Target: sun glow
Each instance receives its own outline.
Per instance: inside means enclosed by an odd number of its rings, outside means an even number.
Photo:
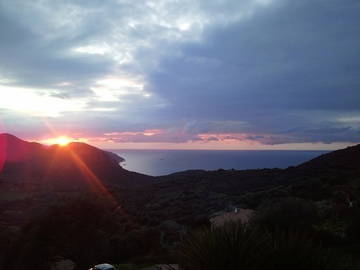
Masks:
[[[44,143],[50,145],[56,144],[60,146],[66,146],[71,142],[75,140],[67,136],[60,136],[58,137],[52,138],[40,141],[42,142],[40,143]]]
[[[59,138],[55,138],[56,144],[61,145],[59,146],[64,146],[68,145],[71,141],[71,139],[67,137],[57,137]]]

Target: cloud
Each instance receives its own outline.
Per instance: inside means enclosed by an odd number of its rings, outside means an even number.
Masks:
[[[357,30],[360,24],[358,1],[322,0],[293,2],[289,0],[201,1],[146,1],[114,0],[104,1],[66,0],[25,2],[20,0],[8,0],[0,2],[0,32],[2,39],[0,46],[0,108],[4,123],[16,120],[28,124],[6,124],[11,130],[36,134],[47,131],[42,118],[51,117],[47,121],[58,129],[102,137],[103,133],[130,132],[114,139],[137,142],[172,142],[207,141],[242,140],[257,141],[263,144],[277,144],[311,142],[358,142],[360,126],[356,118],[360,113],[360,58],[358,51],[360,40]],[[167,131],[148,137],[140,132],[155,129]]]
[[[359,12],[360,6],[357,1],[344,2],[334,0],[330,1],[302,1],[298,3],[287,1],[278,2],[263,9],[249,19],[228,25],[215,25],[208,29],[201,43],[186,43],[179,47],[176,56],[162,59],[161,68],[148,75],[153,90],[168,100],[170,104],[165,117],[196,119],[204,121],[240,121],[248,124],[242,131],[281,134],[292,128],[300,129],[299,133],[290,135],[293,141],[331,141],[335,140],[356,141],[357,130],[339,125],[335,118],[353,111],[360,111],[360,85],[357,79],[360,71],[359,56],[355,49],[360,45],[360,37],[354,34],[356,27],[360,25]],[[318,125],[325,132],[321,137],[312,132]]]

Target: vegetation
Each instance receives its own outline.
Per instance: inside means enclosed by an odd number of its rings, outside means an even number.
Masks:
[[[210,229],[204,229],[194,234],[188,239],[184,243],[179,252],[179,259],[185,270],[200,270],[223,269],[227,270],[242,269],[250,270],[285,269],[301,270],[335,269],[333,270],[347,269],[348,263],[346,259],[338,256],[334,257],[332,252],[322,247],[314,241],[312,237],[305,233],[298,231],[289,231],[278,230],[270,232],[253,226],[245,226],[241,224],[229,223],[222,227],[214,227]]]
[[[329,154],[302,165],[284,170],[274,169],[239,171],[234,170],[202,171],[189,171],[158,178],[149,185],[131,185],[127,186],[113,185],[111,181],[102,181],[110,196],[103,197],[98,194],[88,195],[89,190],[78,189],[71,185],[47,185],[45,180],[32,171],[30,181],[22,183],[22,177],[11,178],[10,174],[0,176],[0,192],[8,196],[0,196],[0,269],[15,270],[24,268],[41,270],[49,269],[52,262],[59,257],[72,260],[80,270],[100,262],[108,262],[136,269],[140,266],[159,263],[182,263],[185,269],[293,269],[359,269],[360,233],[360,169],[358,165],[360,158],[360,146]],[[251,208],[256,213],[247,226],[236,224],[228,225],[223,228],[212,228],[209,223],[209,216],[230,211],[235,208]],[[107,172],[103,172],[101,164],[97,168],[106,179]],[[61,176],[66,178],[67,174],[60,166]],[[127,180],[136,181],[135,173]],[[122,178],[129,173],[122,170]]]
[[[80,199],[70,200],[53,207],[43,214],[26,225],[12,243],[11,252],[3,263],[2,269],[21,269],[24,264],[31,269],[48,269],[52,261],[59,257],[66,258],[74,261],[79,269],[85,269],[90,265],[103,261],[125,262],[131,260],[136,261],[136,257],[145,257],[153,251],[159,249],[160,239],[160,234],[153,230],[145,230],[111,203],[90,197]]]

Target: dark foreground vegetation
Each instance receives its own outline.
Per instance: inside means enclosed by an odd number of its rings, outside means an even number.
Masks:
[[[120,264],[131,263],[137,265],[149,265],[159,263],[178,263],[185,269],[319,269],[358,269],[360,246],[360,210],[356,207],[341,214],[335,212],[323,211],[310,201],[296,198],[288,198],[260,207],[248,224],[228,223],[221,227],[203,225],[190,229],[184,234],[179,233],[176,222],[152,226],[141,224],[141,220],[127,213],[121,208],[103,200],[88,197],[86,198],[66,201],[52,207],[42,215],[35,218],[15,233],[8,229],[3,228],[0,238],[1,258],[1,269],[21,269],[25,264],[28,269],[50,269],[53,262],[61,258],[69,259],[76,263],[78,269],[85,269],[89,266],[104,261]]]
[[[321,246],[316,239],[307,232],[298,230],[266,230],[265,228],[254,226],[246,226],[239,223],[229,223],[222,227],[217,227],[210,229],[204,229],[194,234],[185,240],[179,252],[179,260],[184,269],[194,270],[217,269],[223,269],[227,270],[236,269],[260,269],[258,270],[275,269],[279,270],[291,269],[295,270],[300,269],[316,270],[320,269],[327,270],[331,269],[335,270],[348,269],[349,264],[348,259],[344,256],[340,256],[328,249]]]
[[[153,179],[139,174],[139,183],[129,184],[137,179],[137,174],[120,169],[117,173],[123,178],[130,174],[132,180],[123,185],[112,178],[102,181],[107,174],[99,165],[94,172],[98,171],[97,178],[108,191],[95,193],[77,180],[75,185],[60,185],[46,183],[33,169],[29,178],[20,177],[13,169],[16,164],[12,163],[5,167],[5,173],[0,174],[0,269],[14,270],[23,269],[50,269],[55,261],[65,259],[73,261],[77,269],[87,269],[92,265],[103,262],[118,264],[127,264],[126,269],[138,269],[158,263],[178,263],[185,269],[314,269],[360,269],[360,145],[325,155],[302,165],[284,170],[275,169],[240,171],[233,170],[203,171],[189,171]],[[246,225],[232,223],[218,227],[210,224],[211,217],[223,215],[236,209],[253,209],[254,213]],[[76,176],[73,166],[65,165],[55,171],[62,171],[62,177]],[[83,163],[91,170],[91,164],[99,164],[94,159]],[[77,146],[72,148],[75,152],[87,146]],[[37,168],[43,177],[44,169]],[[27,169],[27,162],[20,164]],[[102,150],[89,149],[94,152]],[[67,174],[68,167],[72,173]],[[96,154],[105,158],[101,153]]]

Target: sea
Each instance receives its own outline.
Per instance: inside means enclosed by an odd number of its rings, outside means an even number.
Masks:
[[[159,176],[187,170],[195,170],[199,169],[204,170],[231,169],[243,170],[248,169],[275,168],[286,168],[290,166],[295,166],[319,156],[328,152],[328,151],[270,150],[241,150],[237,151],[201,150],[110,150],[126,160],[120,165],[127,170],[154,176]]]

